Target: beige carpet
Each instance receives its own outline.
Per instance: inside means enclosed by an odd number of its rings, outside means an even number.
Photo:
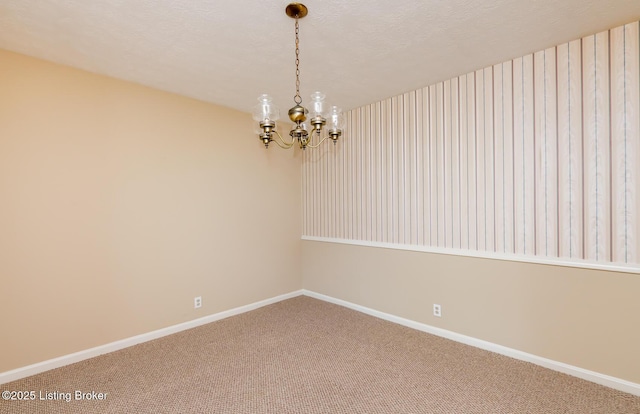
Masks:
[[[0,386],[0,390],[36,390],[36,401],[0,401],[0,413],[423,413],[640,413],[640,398],[536,366],[400,326],[354,311],[307,297],[298,297],[247,313],[143,344]],[[104,401],[75,401],[76,391],[107,393]],[[62,400],[40,401],[40,393],[57,396]],[[71,402],[65,400],[66,393],[71,393]]]

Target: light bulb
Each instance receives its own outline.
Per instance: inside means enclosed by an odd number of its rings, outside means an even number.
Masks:
[[[253,115],[253,119],[260,122],[265,121],[275,121],[279,119],[279,110],[272,102],[272,98],[266,94],[262,94],[258,99],[259,103],[254,107]]]
[[[343,130],[345,123],[343,114],[340,108],[336,106],[332,106],[330,110],[328,122],[330,130]]]
[[[311,96],[311,111],[312,117],[318,116],[324,118],[326,114],[326,103],[324,102],[325,96],[323,93],[316,91]]]

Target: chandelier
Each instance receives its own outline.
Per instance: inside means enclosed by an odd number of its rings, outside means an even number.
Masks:
[[[285,149],[289,149],[297,142],[302,149],[319,147],[328,137],[335,144],[341,135],[344,124],[343,114],[337,106],[328,107],[324,101],[325,95],[320,92],[316,92],[311,95],[311,116],[309,122],[311,129],[310,131],[306,123],[309,110],[302,105],[302,99],[300,95],[299,44],[299,20],[307,15],[308,11],[307,7],[300,3],[290,3],[285,10],[286,14],[295,20],[295,42],[296,92],[294,99],[295,106],[288,110],[289,119],[295,124],[289,134],[292,139],[286,140],[276,131],[276,122],[279,118],[279,109],[274,105],[270,96],[265,93],[258,98],[259,103],[255,107],[253,113],[254,120],[259,121],[259,138],[267,149],[270,142],[275,141],[278,146]],[[328,122],[327,134],[321,139],[323,129]],[[312,143],[315,134],[317,143]]]

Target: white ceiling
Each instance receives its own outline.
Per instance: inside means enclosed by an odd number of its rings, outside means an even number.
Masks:
[[[294,42],[294,21],[285,15],[286,0],[94,0],[0,0],[0,48],[107,75],[249,112],[260,93],[271,93],[283,113],[292,105],[295,91]],[[301,89],[304,104],[313,90],[325,91],[330,102],[348,110],[516,57],[640,19],[640,0],[427,0],[411,2],[376,0],[303,0],[309,9],[309,15],[300,21]]]

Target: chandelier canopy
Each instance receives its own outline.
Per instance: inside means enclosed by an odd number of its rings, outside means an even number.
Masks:
[[[295,20],[295,43],[296,93],[294,97],[295,106],[288,110],[289,119],[295,124],[290,132],[291,140],[284,140],[276,128],[276,122],[279,118],[279,111],[268,94],[262,94],[258,99],[259,103],[255,107],[253,113],[254,120],[258,121],[260,130],[259,138],[267,149],[270,142],[275,141],[278,146],[285,149],[292,148],[297,141],[301,149],[316,148],[329,137],[335,144],[341,135],[344,127],[344,119],[341,109],[336,106],[329,107],[325,102],[325,95],[320,92],[314,92],[311,96],[311,111],[309,123],[312,127],[309,131],[306,123],[309,110],[302,105],[302,99],[300,95],[300,74],[299,65],[300,61],[299,42],[299,20],[309,14],[306,6],[300,3],[290,3],[285,10],[286,14]],[[321,139],[323,128],[328,124],[327,134]],[[317,143],[312,143],[315,134]]]

